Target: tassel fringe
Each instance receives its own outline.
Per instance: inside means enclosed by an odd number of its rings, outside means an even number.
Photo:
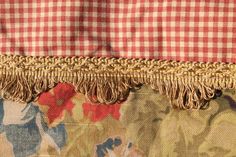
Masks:
[[[236,88],[236,64],[216,63],[184,62],[136,59],[126,59],[104,58],[60,57],[42,57],[16,56],[0,55],[0,96],[5,99],[8,99],[19,102],[27,102],[34,101],[40,93],[54,87],[57,83],[64,82],[69,83],[75,86],[76,91],[84,94],[93,102],[97,102],[111,104],[119,101],[123,101],[128,97],[129,93],[132,88],[137,88],[144,84],[149,85],[155,90],[168,96],[173,106],[180,109],[197,109],[204,108],[209,101],[214,98],[216,90]]]

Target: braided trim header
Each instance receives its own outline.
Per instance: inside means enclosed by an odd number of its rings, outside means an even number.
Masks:
[[[182,109],[197,109],[202,107],[208,101],[214,97],[215,90],[227,89],[232,88],[236,88],[236,64],[218,63],[186,62],[151,60],[144,59],[102,58],[76,57],[42,57],[22,56],[0,55],[0,96],[6,99],[22,102],[27,102],[36,99],[40,93],[53,87],[60,82],[64,82],[73,84],[78,92],[85,94],[91,101],[110,104],[118,101],[122,101],[126,99],[131,88],[138,87],[143,84],[149,85],[154,89],[162,93],[167,95],[170,99],[173,106]]]

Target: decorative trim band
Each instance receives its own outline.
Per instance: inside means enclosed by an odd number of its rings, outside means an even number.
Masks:
[[[60,82],[64,82],[73,84],[78,92],[85,94],[91,101],[109,104],[127,99],[130,89],[138,87],[143,84],[150,85],[152,88],[169,97],[171,102],[174,107],[184,109],[198,109],[204,107],[208,101],[215,96],[215,91],[223,89],[236,88],[236,64],[217,63],[183,62],[170,61],[135,59],[96,58],[70,57],[42,57],[18,56],[0,55],[0,96],[5,99],[9,99],[20,102],[27,102],[35,100],[40,93],[53,87]]]

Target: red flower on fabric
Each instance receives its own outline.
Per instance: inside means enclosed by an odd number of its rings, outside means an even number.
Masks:
[[[119,120],[120,114],[119,109],[120,111],[121,104],[106,105],[104,104],[92,104],[88,102],[84,103],[83,104],[83,111],[84,115],[90,119],[91,121],[95,122],[100,121],[107,117],[109,115],[110,115],[115,119]]]
[[[73,101],[72,103],[71,99],[76,93],[73,86],[69,84],[64,83],[60,83],[55,87],[53,89],[53,93],[49,91],[49,92],[42,93],[39,97],[38,101],[40,105],[43,105],[48,107],[47,113],[47,117],[50,125],[56,119],[61,117],[63,115],[63,111],[65,111],[65,110],[72,114],[72,111],[71,111],[74,106]]]

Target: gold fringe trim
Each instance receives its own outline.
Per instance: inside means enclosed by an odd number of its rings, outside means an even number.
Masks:
[[[42,57],[20,56],[14,56],[0,55],[0,96],[4,98],[20,102],[28,102],[34,100],[41,93],[53,87],[60,82],[64,82],[73,84],[78,92],[85,94],[91,101],[109,104],[126,99],[131,88],[138,87],[143,84],[150,85],[152,88],[169,97],[173,106],[182,109],[198,109],[204,107],[207,102],[214,97],[216,90],[236,88],[236,64],[216,63],[182,62],[153,60],[135,59],[96,58],[68,57]]]

